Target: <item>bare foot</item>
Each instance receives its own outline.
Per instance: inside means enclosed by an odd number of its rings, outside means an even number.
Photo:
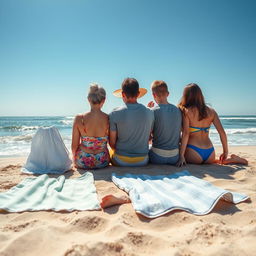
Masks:
[[[131,202],[129,198],[130,197],[125,196],[119,197],[117,197],[113,195],[107,195],[102,198],[102,202],[100,204],[103,209],[111,206],[116,205],[122,204],[129,203]]]
[[[222,163],[227,164],[239,164],[248,165],[248,161],[245,159],[238,156],[234,154],[232,154],[230,158],[227,159]]]

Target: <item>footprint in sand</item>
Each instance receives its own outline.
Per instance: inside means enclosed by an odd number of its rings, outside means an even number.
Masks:
[[[170,247],[168,241],[166,241],[156,236],[149,235],[141,232],[128,232],[123,238],[119,240],[119,243],[122,243],[124,246],[124,248],[131,248],[132,252],[134,252],[137,256],[137,252],[141,253],[143,255],[153,255],[158,254],[159,250],[164,251],[169,249]]]
[[[3,190],[7,190],[17,185],[17,183],[13,183],[12,181],[5,181],[7,182],[2,182],[0,186],[1,190],[3,189]],[[1,191],[3,192],[5,191]]]
[[[120,222],[128,226],[132,227],[137,226],[139,221],[137,216],[136,215],[136,214],[129,213],[126,213],[122,214],[119,218],[119,222]]]
[[[195,243],[196,241],[201,243],[211,245],[216,240],[222,239],[224,241],[229,237],[233,237],[237,235],[239,237],[241,233],[242,232],[238,229],[235,230],[222,225],[219,225],[209,224],[208,223],[201,226],[194,228],[196,229],[192,232],[195,234],[191,235],[195,238],[194,241]]]
[[[72,246],[72,248],[67,250],[64,255],[65,256],[92,256],[90,255],[99,256],[103,256],[101,255],[108,256],[135,256],[135,254],[130,254],[126,251],[124,249],[123,245],[119,243],[115,242],[99,242],[95,243],[89,247],[88,245],[76,245]]]
[[[15,232],[19,232],[25,230],[26,228],[30,228],[34,226],[35,226],[35,225],[38,221],[39,220],[34,220],[32,221],[27,222],[20,224],[15,224],[17,225],[12,224],[8,224],[6,225],[2,228],[0,229],[4,232],[8,232],[10,231]]]
[[[105,231],[105,229],[108,223],[108,220],[105,219],[100,217],[92,216],[85,216],[85,217],[74,219],[69,225],[71,230],[73,231],[86,232],[86,233],[91,232],[100,232]]]
[[[6,166],[2,168],[1,167],[1,171],[5,171],[12,170],[16,169],[21,168],[21,165],[10,165]]]

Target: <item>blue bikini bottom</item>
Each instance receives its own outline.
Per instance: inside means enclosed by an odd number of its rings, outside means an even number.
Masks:
[[[188,144],[187,147],[192,149],[198,153],[201,157],[203,161],[206,161],[210,156],[214,150],[214,147],[209,148],[207,149],[203,149],[190,144]]]

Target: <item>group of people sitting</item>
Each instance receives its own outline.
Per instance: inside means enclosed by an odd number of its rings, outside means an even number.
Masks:
[[[146,165],[150,162],[156,164],[169,164],[181,166],[187,163],[201,164],[205,163],[209,164],[213,163],[228,164],[236,163],[241,164],[247,164],[247,160],[235,155],[231,155],[228,159],[228,148],[227,137],[218,116],[215,110],[206,105],[204,99],[201,89],[196,83],[188,84],[185,88],[180,102],[177,107],[168,102],[169,93],[167,84],[163,81],[159,80],[153,82],[151,88],[153,97],[157,105],[152,101],[148,103],[147,107],[137,102],[137,99],[143,96],[147,93],[146,89],[140,88],[137,80],[133,78],[127,78],[123,81],[121,89],[114,91],[114,95],[123,99],[124,105],[116,108],[108,115],[100,110],[105,103],[106,95],[105,89],[96,84],[92,84],[89,89],[88,98],[91,107],[90,111],[84,114],[77,115],[74,120],[72,136],[72,150],[73,160],[75,167],[85,169],[102,168],[108,166],[110,162],[114,165],[119,166],[142,166]],[[209,130],[212,123],[215,126],[219,134],[223,149],[223,152],[217,160],[215,157],[215,151],[212,143],[209,137]]]

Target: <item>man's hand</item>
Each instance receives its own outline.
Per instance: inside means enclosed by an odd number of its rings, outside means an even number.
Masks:
[[[180,155],[179,159],[176,165],[178,167],[180,167],[187,164],[186,163],[185,157]]]
[[[153,108],[155,104],[154,103],[153,101],[150,101],[147,106],[147,107],[152,108]]]

